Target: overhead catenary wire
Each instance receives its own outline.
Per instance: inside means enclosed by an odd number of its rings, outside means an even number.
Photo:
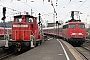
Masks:
[[[5,7],[13,11],[21,12],[21,11],[11,8],[7,7]],[[6,6],[1,5],[0,6],[4,7]]]
[[[84,10],[90,7],[90,6],[88,6],[82,9],[83,10]]]
[[[34,8],[22,1],[21,2],[25,4],[32,9],[33,9],[39,12],[38,10]]]
[[[19,12],[21,15],[21,11],[8,7],[5,8],[9,9],[10,9],[10,10]],[[35,9],[26,3],[22,1],[21,2],[25,4],[32,9],[38,11],[39,13],[39,11]],[[4,7],[6,6],[1,5],[0,6]],[[12,2],[13,0],[10,1]],[[17,13],[16,12],[16,14],[17,14]]]
[[[76,10],[80,9],[84,4],[87,0],[85,0]]]
[[[66,15],[62,20],[66,19],[68,16],[68,12]],[[70,13],[70,12],[69,11],[69,13]]]
[[[38,12],[40,12],[38,10],[32,7],[25,2],[24,2],[20,0],[18,0],[25,4],[32,9]],[[21,12],[19,11],[18,10],[7,7],[5,7],[14,11]],[[4,7],[6,6],[1,5],[0,6]],[[10,1],[12,2],[13,0]]]
[[[71,0],[70,0],[68,4],[64,7],[62,8],[67,8],[69,4],[70,5],[71,4]],[[66,13],[65,17],[61,19],[63,20],[67,18],[68,17],[68,13]],[[69,11],[69,13],[70,13],[70,12]]]

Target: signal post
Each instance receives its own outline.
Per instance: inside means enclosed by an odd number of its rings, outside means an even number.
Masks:
[[[3,7],[3,17],[2,18],[4,26],[4,40],[5,38],[5,23],[6,15],[5,17],[6,11],[6,7]]]

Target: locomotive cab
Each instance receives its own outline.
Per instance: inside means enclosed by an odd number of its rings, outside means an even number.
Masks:
[[[76,23],[72,22],[70,24],[69,22],[68,30],[69,28],[68,35],[69,37],[76,38],[85,38],[86,35],[85,30],[85,24],[80,22],[74,22]]]
[[[66,40],[72,44],[76,45],[73,43],[78,43],[78,45],[84,44],[82,43],[85,42],[86,36],[86,31],[85,24],[83,22],[71,21],[73,22],[68,22],[67,24],[63,26],[63,32],[62,30],[63,33],[62,34],[65,40]]]

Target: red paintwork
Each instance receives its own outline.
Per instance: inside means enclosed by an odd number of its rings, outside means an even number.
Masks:
[[[35,39],[35,40],[40,39],[39,34],[38,25],[36,21],[36,17],[35,17],[28,15],[17,15],[19,16],[14,16],[14,21],[12,25],[12,40],[20,40],[18,41],[23,40],[30,40],[30,35],[33,35]],[[32,20],[32,22],[25,22],[29,19],[26,18],[31,18]],[[21,20],[21,22],[17,22],[17,18],[20,18]]]
[[[64,25],[67,25],[68,28],[64,29],[62,28],[64,27],[59,27],[59,31],[58,33],[57,28],[53,27],[51,28],[47,27],[49,28],[42,30],[45,32],[43,33],[51,34],[58,35],[59,32],[59,35],[67,39],[74,38],[81,38],[86,37],[86,31],[85,24],[82,22],[69,22],[66,24]],[[69,25],[71,24],[75,24],[76,26],[76,28],[69,28]],[[84,28],[78,28],[78,24],[84,24]],[[75,35],[70,35],[74,33],[75,33]],[[62,31],[60,31],[61,28]],[[64,26],[63,24],[62,26]],[[55,29],[54,30],[54,28],[55,28]],[[51,33],[51,31],[52,31],[52,32]]]
[[[75,24],[76,26],[76,28],[67,28],[65,31],[63,30],[64,35],[62,35],[67,37],[68,38],[72,38],[70,37],[77,38],[81,37],[80,38],[82,37],[86,37],[86,33],[85,24],[82,22],[69,22],[68,25],[72,24]],[[78,24],[84,24],[84,28],[78,28]],[[71,36],[72,33],[77,33],[73,36]],[[82,35],[78,34],[80,33],[84,34]],[[70,26],[68,26],[68,27],[69,27]]]

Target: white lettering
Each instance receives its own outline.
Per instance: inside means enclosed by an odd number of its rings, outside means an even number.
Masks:
[[[28,25],[13,25],[13,27],[28,27]]]

